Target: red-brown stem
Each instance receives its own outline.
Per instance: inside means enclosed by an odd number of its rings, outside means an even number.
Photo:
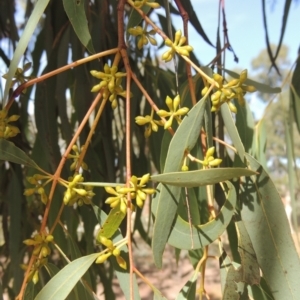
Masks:
[[[127,75],[126,86],[126,111],[125,115],[126,125],[126,132],[125,136],[126,142],[126,186],[130,188],[131,170],[131,130],[130,125],[131,121],[130,106],[130,98],[131,70],[128,59],[127,54],[125,49],[121,49],[121,53],[126,71]],[[127,195],[127,230],[126,234],[128,249],[129,256],[130,288],[130,299],[134,299],[133,286],[133,267],[134,269],[133,254],[131,236],[131,215],[132,213],[131,206],[132,208],[130,191]]]
[[[16,296],[16,300],[22,300],[24,298],[23,295],[24,294],[27,282],[27,279],[29,275],[30,270],[33,264],[36,257],[33,254],[30,259],[29,264],[28,263],[27,269],[25,273],[22,285],[19,293],[17,297]]]
[[[124,38],[124,11],[125,3],[128,1],[126,0],[119,0],[118,7],[117,5],[118,30],[118,48],[119,50],[126,49],[126,46]]]
[[[118,48],[114,48],[114,49],[109,50],[98,53],[82,59],[78,60],[67,65],[50,72],[33,79],[19,86],[12,94],[8,102],[5,107],[6,110],[9,110],[10,107],[14,101],[16,97],[17,97],[21,94],[24,89],[29,87],[44,80],[56,75],[69,69],[80,65],[101,57],[113,54],[117,52],[118,52]]]
[[[130,75],[133,80],[137,85],[147,100],[150,105],[156,112],[160,110],[159,109],[154,102],[150,96],[144,88],[138,79],[135,75],[130,68]],[[171,127],[167,129],[173,136],[174,134],[174,132],[172,128]],[[165,118],[161,117],[161,118],[165,124],[166,121]]]
[[[150,24],[157,33],[165,40],[169,37],[157,26],[152,21],[142,10],[132,5],[132,6],[142,17],[146,22],[146,23]],[[129,4],[131,4],[130,1]]]
[[[80,155],[78,159],[77,166],[75,171],[78,172],[80,167],[82,163],[88,148],[90,142],[95,131],[95,129],[98,123],[104,109],[107,99],[103,99],[101,103],[96,116],[94,120],[87,138],[83,147],[81,150]]]
[[[43,232],[46,226],[47,221],[50,208],[53,197],[57,183],[60,177],[61,172],[64,165],[67,159],[67,155],[71,152],[72,147],[76,142],[79,136],[87,122],[91,114],[95,108],[101,98],[101,93],[99,93],[96,97],[93,102],[81,123],[78,128],[72,139],[61,160],[54,175],[53,176],[53,180],[51,188],[49,195],[49,197],[45,210],[40,231]]]

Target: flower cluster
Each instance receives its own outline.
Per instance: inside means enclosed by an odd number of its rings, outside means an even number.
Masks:
[[[181,170],[184,171],[188,171],[189,169],[188,165],[187,164],[187,157],[188,157],[193,161],[197,162],[203,165],[203,168],[210,167],[215,167],[220,165],[222,161],[222,159],[214,158],[215,147],[212,147],[207,150],[207,151],[203,161],[188,155],[184,158],[183,164]]]
[[[27,280],[30,281],[32,280],[35,285],[38,281],[39,279],[39,275],[38,273],[41,267],[47,264],[48,260],[48,256],[51,254],[51,250],[49,246],[49,243],[53,242],[54,238],[52,235],[43,233],[39,233],[41,234],[36,234],[33,238],[24,240],[23,243],[28,246],[33,246],[33,256],[34,254],[38,258],[32,266]],[[21,265],[21,269],[27,270],[28,266],[26,265]]]
[[[207,150],[207,151],[203,161],[199,160],[196,161],[200,162],[204,167],[210,166],[211,167],[215,167],[221,164],[222,160],[223,159],[214,158],[215,147],[212,147]]]
[[[135,118],[135,122],[139,125],[147,125],[145,129],[145,136],[146,138],[150,136],[152,131],[157,132],[158,130],[158,126],[163,126],[163,124],[162,120],[153,120],[154,110],[152,109],[150,117],[149,115],[144,116],[138,116]]]
[[[224,79],[221,75],[217,74],[213,74],[213,78],[217,84],[218,88],[211,96],[212,107],[211,111],[218,111],[220,107],[223,103],[227,102],[230,109],[233,113],[237,112],[235,105],[230,101],[233,99],[237,99],[242,106],[245,102],[244,96],[246,92],[253,92],[257,89],[253,86],[249,86],[244,84],[247,78],[247,70],[243,70],[240,75],[240,79],[234,79],[230,81],[226,84],[223,85]],[[202,95],[205,95],[208,89],[207,85],[202,91]]]
[[[189,52],[193,51],[193,47],[189,45],[184,45],[186,42],[186,37],[182,36],[182,34],[181,30],[177,30],[175,34],[174,44],[170,39],[166,39],[164,44],[171,48],[165,52],[162,56],[162,59],[166,62],[170,61],[174,56],[176,52],[181,55],[185,56],[189,56]]]
[[[102,91],[103,97],[105,99],[109,99],[109,100],[112,104],[112,108],[116,108],[117,106],[117,95],[124,97],[126,96],[126,92],[123,88],[121,84],[122,82],[122,78],[126,76],[126,73],[120,72],[118,72],[118,70],[117,66],[114,66],[110,67],[106,63],[104,67],[104,72],[95,71],[95,70],[90,71],[91,75],[99,79],[101,79],[100,83],[94,86],[93,87],[91,91],[93,92],[97,92]]]
[[[140,8],[144,6],[145,5],[146,5],[154,9],[156,8],[160,8],[160,4],[156,2],[153,2],[145,0],[140,0],[142,1],[137,0],[133,2],[134,7]]]
[[[129,28],[128,31],[131,35],[139,37],[138,38],[138,44],[137,42],[138,49],[142,49],[144,45],[147,45],[149,41],[152,45],[157,45],[157,40],[150,35],[155,35],[155,30],[153,30],[147,31],[145,27],[144,30],[141,26],[137,26],[133,28]]]
[[[120,187],[120,186],[115,189],[111,187],[105,187],[106,192],[115,196],[113,196],[106,199],[105,203],[111,205],[109,206],[113,208],[120,204],[120,211],[126,214],[127,202],[127,194],[130,193],[131,199],[135,199],[137,206],[142,207],[145,200],[146,200],[147,196],[155,193],[155,189],[150,188],[146,188],[146,185],[150,178],[150,174],[144,174],[140,179],[133,175],[130,180],[130,187]]]
[[[69,159],[73,159],[73,163],[71,164],[70,169],[72,171],[76,170],[76,168],[80,167],[84,170],[88,170],[88,167],[86,163],[84,162],[81,163],[81,166],[78,166],[78,161],[80,157],[80,152],[77,145],[73,145],[72,148],[74,154],[68,154],[67,158]]]
[[[17,115],[13,115],[9,117],[7,117],[8,111],[4,109],[5,110],[0,110],[0,138],[4,138],[5,139],[16,136],[20,131],[18,127],[8,124],[11,122],[17,121],[19,118],[19,116]]]
[[[24,75],[25,72],[31,68],[31,62],[29,62],[25,64],[23,69],[21,68],[17,68],[16,72],[13,79],[10,87],[14,87],[12,86],[16,83],[22,84],[29,80],[33,79],[34,77],[30,75],[31,76],[28,76]],[[2,77],[6,79],[7,79],[7,74],[4,74]],[[26,89],[25,89],[21,92],[25,94],[26,93]]]
[[[164,128],[167,129],[171,127],[173,122],[174,117],[178,123],[179,125],[181,121],[181,116],[185,115],[185,114],[190,110],[186,107],[179,108],[180,102],[180,97],[178,94],[173,100],[168,96],[167,95],[165,103],[169,109],[169,112],[164,110],[161,110],[157,111],[157,113],[160,117],[164,117],[165,118],[169,117],[168,121],[164,124]]]
[[[72,205],[76,203],[80,206],[84,204],[91,204],[91,200],[94,195],[95,195],[92,190],[92,188],[93,187],[80,185],[80,183],[84,181],[84,177],[80,174],[78,174],[73,177],[69,177],[69,181],[67,184],[64,182],[59,182],[68,188],[67,189],[66,192],[65,190],[63,201],[65,205]]]
[[[28,177],[26,178],[29,183],[36,186],[33,188],[31,188],[25,189],[24,194],[26,196],[30,196],[34,194],[35,193],[39,194],[41,197],[41,201],[46,205],[48,201],[48,197],[46,193],[44,188],[47,183],[51,180],[49,177],[49,176],[38,174],[36,174],[31,177]],[[48,181],[42,183],[42,180],[46,180],[44,179],[48,179]]]
[[[48,244],[49,242],[53,242],[54,238],[52,235],[48,234],[40,233],[42,234],[37,234],[31,239],[27,239],[22,242],[28,246],[34,246],[33,253],[36,256],[40,256],[44,257],[44,258],[49,256],[51,252],[51,250]]]
[[[115,246],[111,240],[103,236],[100,236],[99,238],[99,242],[103,244],[103,245],[107,247],[105,253],[101,253],[97,259],[96,258],[96,263],[100,263],[98,264],[105,262],[111,255],[115,256],[116,259],[119,266],[124,269],[126,270],[127,266],[126,262],[120,255],[120,249]]]
[[[32,281],[34,284],[38,283],[39,279],[39,271],[43,266],[47,265],[48,261],[48,259],[46,258],[39,258],[41,259],[37,259],[32,266],[29,272],[29,274],[27,278],[27,282],[28,282]],[[27,270],[28,266],[29,265],[21,264],[20,267],[25,271]]]

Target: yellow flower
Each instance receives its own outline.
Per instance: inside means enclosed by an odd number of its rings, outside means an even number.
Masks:
[[[186,37],[182,36],[182,34],[181,30],[177,30],[175,34],[174,44],[170,39],[166,39],[165,42],[166,46],[170,47],[170,49],[165,52],[162,56],[162,59],[166,62],[170,61],[174,56],[176,52],[181,55],[185,56],[189,56],[189,52],[193,51],[193,47],[188,45],[184,45],[186,41]]]
[[[91,75],[99,79],[101,79],[100,83],[94,86],[93,87],[91,91],[94,92],[98,92],[101,90],[104,99],[109,99],[109,100],[112,104],[112,108],[116,108],[117,104],[117,95],[124,97],[126,96],[126,92],[123,88],[121,84],[122,84],[122,78],[126,76],[126,73],[120,72],[118,72],[118,70],[117,66],[114,66],[110,67],[106,63],[104,67],[104,72],[95,71],[95,70],[90,71]]]
[[[137,43],[138,49],[142,49],[144,45],[147,45],[149,41],[152,45],[157,45],[157,41],[150,35],[155,35],[155,30],[146,31],[147,24],[146,22],[146,25],[144,29],[140,26],[135,27],[133,28],[129,28],[128,31],[131,35],[139,37],[138,38],[138,45]]]
[[[153,119],[154,111],[153,109],[150,116],[148,115],[144,116],[138,116],[135,118],[135,122],[139,125],[146,125],[145,132],[145,134],[144,132],[146,138],[150,136],[152,131],[157,132],[158,130],[158,126],[163,126],[163,122],[160,120],[155,120]]]
[[[180,102],[180,97],[178,94],[173,100],[168,96],[167,95],[165,103],[169,109],[169,112],[165,110],[160,110],[156,113],[161,117],[162,117],[166,118],[169,117],[168,121],[164,124],[164,128],[167,129],[171,127],[173,122],[174,117],[178,123],[179,125],[181,121],[181,116],[185,115],[189,110],[187,107],[180,108],[178,109]]]

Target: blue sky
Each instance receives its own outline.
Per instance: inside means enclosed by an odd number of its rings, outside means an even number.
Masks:
[[[226,63],[228,69],[237,68],[243,69],[245,68],[250,69],[251,60],[258,55],[259,52],[266,47],[265,38],[265,34],[263,28],[262,5],[260,0],[244,1],[246,0],[225,0],[225,8],[229,38],[232,46],[239,59],[238,65],[233,60],[233,55],[228,52]],[[214,44],[215,43],[218,18],[217,12],[219,0],[192,0],[196,12],[206,33]],[[300,9],[300,4],[295,1],[291,4],[289,16],[283,43],[289,47],[289,57],[292,63],[297,58],[297,54],[300,43],[299,27]],[[280,33],[283,13],[284,1],[270,0],[266,2],[266,7],[269,31],[270,39],[271,43],[278,44]],[[211,47],[197,37],[197,42],[192,44],[202,63],[206,64],[212,59],[211,52]],[[190,25],[191,35],[191,41],[193,41],[193,29]]]

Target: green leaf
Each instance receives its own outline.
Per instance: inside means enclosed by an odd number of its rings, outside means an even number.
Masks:
[[[0,139],[0,160],[9,161],[14,163],[23,165],[29,167],[40,169],[36,163],[27,156],[20,148],[16,147],[13,143],[8,141],[4,139]]]
[[[290,102],[291,109],[289,110],[294,112],[295,121],[297,125],[298,131],[300,134],[300,82],[300,58],[298,58],[297,62],[292,78],[291,86],[290,91]]]
[[[106,237],[107,238],[111,238],[119,228],[120,225],[126,215],[122,212],[120,211],[120,207],[119,205],[114,208],[111,209],[108,216],[102,226],[97,235],[97,240],[99,241],[100,236]]]
[[[73,261],[66,266],[55,275],[44,287],[38,294],[34,300],[42,300],[46,299],[49,300],[53,299],[58,300],[64,300],[69,294],[80,279],[97,258],[100,255],[97,253],[92,253],[94,254],[87,255]]]
[[[115,259],[116,258],[111,258],[112,263],[121,288],[124,294],[126,299],[130,300],[130,278],[129,269],[125,270],[121,268],[120,268]],[[96,216],[99,223],[102,227],[104,225],[108,217],[98,206],[94,205],[92,205]],[[139,290],[138,287],[135,274],[134,276],[133,274],[133,281],[134,299],[139,300],[140,300]],[[122,246],[120,250],[122,251],[121,253],[122,257],[126,260],[127,266],[129,265],[128,254],[128,250],[126,246]],[[115,243],[123,239],[123,237],[119,229],[114,234],[112,238],[113,242]]]
[[[191,277],[186,283],[180,291],[176,298],[176,300],[186,300],[184,299],[194,300],[196,295],[196,291],[197,279],[198,278],[197,274],[193,273]]]
[[[153,299],[154,300],[167,300],[167,298],[165,298],[159,290],[155,288],[153,288],[153,294],[154,292]]]
[[[253,144],[252,147],[252,152],[255,158],[261,163],[264,168],[267,168],[266,148],[267,139],[266,124],[265,119],[261,119],[257,124],[255,127],[254,138]]]
[[[221,107],[221,112],[224,122],[227,131],[233,143],[234,147],[235,147],[242,162],[244,162],[245,153],[245,149],[238,132],[230,110],[228,105],[224,103]]]
[[[234,186],[229,182],[227,182],[228,188],[229,188],[226,202],[225,203],[216,218],[205,224],[201,225],[193,225],[192,229],[189,223],[185,221],[178,215],[172,227],[171,231],[168,237],[168,243],[173,246],[180,249],[188,249],[186,250],[202,248],[208,245],[218,238],[226,229],[233,215],[236,204],[236,195]],[[159,197],[159,191],[152,200],[152,212],[155,218],[157,213],[156,210],[160,196]],[[158,190],[162,186],[158,185]],[[172,198],[172,195],[168,196]]]
[[[251,149],[253,141],[254,129],[255,124],[254,120],[253,115],[247,102],[247,100],[244,105],[240,105],[238,101],[236,99],[235,104],[236,108],[237,106],[236,122],[236,126],[238,131],[238,133],[246,151],[248,153]]]
[[[214,47],[214,45],[212,44],[204,31],[204,30],[200,22],[196,13],[193,8],[193,6],[190,0],[184,0],[186,1],[182,1],[181,4],[186,12],[187,12],[189,19],[189,20],[194,27],[195,29],[202,38],[210,45]],[[174,9],[171,11],[174,12]]]
[[[37,26],[43,14],[45,9],[49,2],[49,0],[40,0],[37,1],[24,29],[21,36],[19,42],[18,40],[17,46],[14,52],[13,58],[12,58],[7,76],[4,93],[3,99],[4,103],[6,103],[9,90],[14,76],[18,67],[18,65],[28,45],[30,40],[32,37],[33,33]]]
[[[289,225],[281,198],[274,185],[265,171],[257,161],[248,154],[246,159],[249,161],[251,169],[260,173],[256,178],[246,178],[246,182],[243,186],[244,191],[241,195],[241,199],[244,199],[242,208],[241,215],[255,251],[259,265],[266,281],[271,290],[275,299],[298,299],[300,294],[300,287],[298,278],[300,267],[299,257],[292,238]]]
[[[239,281],[247,283],[251,285],[255,284],[259,284],[260,280],[260,271],[255,252],[247,231],[242,221],[237,221],[239,222],[235,222],[236,227],[238,236],[238,249],[241,259],[241,266],[238,271],[240,275]]]
[[[9,210],[9,218],[10,222],[9,231],[9,236],[13,238],[9,238],[9,246],[8,244],[10,250],[9,255],[11,262],[11,272],[14,279],[14,289],[16,290],[20,289],[22,284],[23,278],[23,274],[20,270],[20,264],[22,263],[22,259],[20,253],[22,245],[22,226],[24,226],[22,221],[22,217],[24,206],[26,200],[23,195],[22,175],[23,171],[19,165],[14,168],[10,168],[10,177],[6,195],[5,195],[8,201],[7,205]]]
[[[235,178],[238,178],[242,176],[249,176],[257,174],[253,171],[245,168],[217,168],[213,169],[208,169],[192,171],[186,171],[165,173],[151,176],[151,180],[155,182],[160,182],[164,184],[167,184],[175,186],[184,187],[194,187],[214,184]]]
[[[185,151],[191,151],[199,137],[199,135],[202,125],[205,107],[206,99],[202,98],[191,110],[182,122],[176,131],[174,136],[170,143],[165,165],[164,172],[175,172],[180,170],[184,156]],[[154,256],[155,266],[162,267],[162,256],[171,228],[176,213],[181,190],[177,187],[173,187],[161,186],[161,189],[158,204],[156,210],[156,219],[154,224],[152,246]]]
[[[246,85],[250,85],[254,86],[257,90],[263,93],[279,93],[281,92],[281,88],[279,87],[271,87],[267,85],[260,83],[250,79],[246,79],[244,83]],[[230,76],[237,79],[241,76],[237,73],[227,69],[224,69],[225,72]]]
[[[77,36],[81,42],[87,49],[90,53],[95,53],[94,47],[93,46],[91,37],[88,26],[88,23],[85,12],[85,1],[83,0],[63,0],[63,2],[64,8],[72,25]]]

